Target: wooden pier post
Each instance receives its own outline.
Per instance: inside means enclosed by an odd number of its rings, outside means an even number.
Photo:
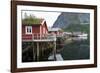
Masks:
[[[37,61],[39,61],[39,42],[37,42]]]
[[[36,56],[35,53],[36,55],[35,50],[34,42],[32,42],[33,48],[33,61],[37,60],[36,59]]]
[[[43,43],[41,43],[41,54],[42,58],[44,54],[43,52],[44,50]]]
[[[54,53],[53,51],[54,55],[54,61],[56,61],[56,38],[55,36],[54,43]]]
[[[54,59],[56,62],[56,42],[54,42]]]

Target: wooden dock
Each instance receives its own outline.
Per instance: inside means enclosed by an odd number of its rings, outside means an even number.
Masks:
[[[63,59],[61,55],[62,54],[56,54],[56,60],[59,61],[63,61]],[[52,56],[51,54],[48,58],[48,60],[53,60],[54,58],[53,54]]]
[[[47,34],[43,35],[37,34],[32,34],[32,37],[28,39],[24,39],[28,37],[21,38],[23,39],[22,42],[32,42],[32,45],[29,46],[33,46],[33,60],[38,61],[39,61],[40,53],[41,52],[42,53],[44,49],[45,47],[46,49],[46,47],[42,45],[41,47],[40,43],[47,45],[47,43],[53,43],[54,47],[53,48],[53,52],[54,60],[56,60],[56,35]],[[29,49],[27,47],[24,51],[23,49],[23,52]]]

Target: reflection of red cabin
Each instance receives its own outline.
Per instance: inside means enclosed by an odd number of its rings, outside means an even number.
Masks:
[[[46,22],[44,19],[38,19],[37,23],[36,21],[34,22],[33,20],[31,23],[25,22],[27,21],[23,22],[22,27],[22,39],[24,40],[28,40],[26,39],[30,40],[34,37],[32,36],[38,36],[36,35],[40,36],[44,36],[42,35],[48,34],[48,30]]]

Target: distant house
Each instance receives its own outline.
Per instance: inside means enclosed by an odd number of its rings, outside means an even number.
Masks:
[[[33,37],[34,35],[34,37],[37,36],[42,36],[46,34],[48,34],[48,30],[46,22],[44,19],[36,18],[26,18],[22,20],[22,38],[23,40],[32,39]]]
[[[63,33],[61,28],[48,28],[48,32],[51,34],[56,34],[56,36],[61,36],[62,34]]]
[[[87,33],[81,32],[73,32],[74,37],[75,36],[82,37],[87,37],[89,35]]]

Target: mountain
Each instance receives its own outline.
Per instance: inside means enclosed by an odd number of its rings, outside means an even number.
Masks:
[[[77,13],[73,12],[75,13],[69,12],[62,12],[58,17],[56,21],[55,22],[52,27],[65,28],[69,27],[71,25],[78,25],[76,26],[83,24],[89,24],[90,22],[90,14],[88,13]]]

